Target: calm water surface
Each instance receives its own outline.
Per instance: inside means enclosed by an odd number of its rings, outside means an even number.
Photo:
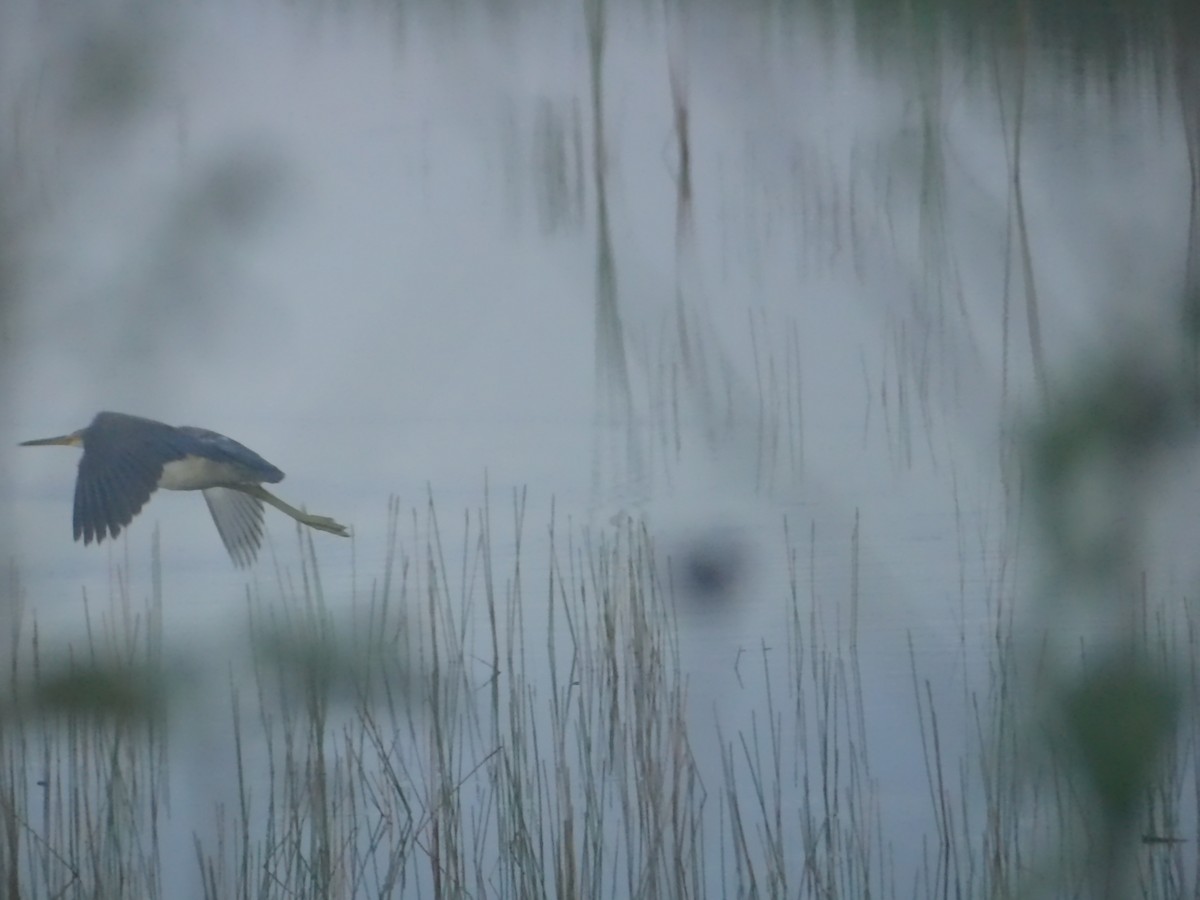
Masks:
[[[803,31],[776,38],[751,14],[711,10],[676,22],[614,6],[608,19],[603,78],[604,164],[598,165],[583,13],[546,7],[506,21],[418,12],[401,26],[364,12],[333,15],[214,3],[187,21],[129,126],[81,147],[69,138],[28,179],[45,181],[44,216],[17,321],[17,380],[8,442],[77,429],[102,407],[219,429],[286,470],[281,496],[354,525],[354,543],[315,536],[325,594],[332,611],[380,578],[389,552],[388,497],[398,498],[403,535],[429,536],[424,510],[432,496],[452,570],[462,553],[464,521],[490,498],[496,568],[508,572],[518,559],[511,498],[527,491],[520,563],[532,582],[548,567],[551,509],[557,534],[601,535],[629,517],[645,523],[666,563],[715,546],[739,554],[716,611],[680,594],[680,651],[700,735],[713,715],[730,735],[763,713],[761,676],[742,676],[744,658],[777,649],[792,610],[785,519],[800,566],[799,601],[844,640],[854,600],[869,733],[881,737],[874,776],[897,872],[914,869],[932,824],[911,672],[914,657],[939,698],[948,758],[965,751],[974,728],[965,696],[986,675],[991,617],[1035,583],[1001,462],[1002,434],[1037,400],[1023,305],[1004,301],[1008,214],[1004,126],[995,96],[949,61],[932,86],[940,95],[937,179],[947,200],[931,206],[923,189],[922,107],[911,92],[858,57],[846,35]],[[1183,159],[1182,134],[1168,117],[1140,138],[1155,108],[1136,92],[1111,108],[1079,104],[1064,122],[1054,81],[1034,82],[1023,179],[1044,269],[1039,325],[1052,371],[1065,373],[1133,329],[1154,336],[1154,307],[1123,302],[1169,286],[1182,250],[1161,240],[1186,221],[1186,197],[1171,187]],[[112,549],[70,543],[73,453],[7,449],[18,560],[31,612],[78,636],[83,593],[101,606],[113,591],[113,567],[127,560],[135,592],[148,592],[152,533],[161,540],[166,643],[221,684],[251,597],[278,596],[276,569],[298,572],[301,557],[291,524],[268,510],[269,545],[255,571],[234,571],[198,496],[159,495]],[[197,754],[180,754],[177,853],[191,857],[190,830],[208,827],[207,797],[222,790]],[[1151,549],[1165,584],[1188,583],[1186,490],[1179,492]],[[682,205],[671,78],[689,116],[691,193]],[[719,768],[719,758],[696,738],[699,764]]]

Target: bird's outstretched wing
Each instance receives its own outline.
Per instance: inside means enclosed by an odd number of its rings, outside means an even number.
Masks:
[[[211,487],[202,491],[220,536],[236,566],[243,568],[248,567],[256,557],[262,540],[264,511],[261,501],[237,490],[221,487]]]
[[[119,436],[92,429],[88,434],[76,481],[73,521],[74,538],[88,544],[94,540],[100,543],[107,535],[115,538],[143,507],[157,487],[165,462],[174,456],[169,447],[159,447],[154,439],[133,447]]]

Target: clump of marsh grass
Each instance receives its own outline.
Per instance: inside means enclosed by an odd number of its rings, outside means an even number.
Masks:
[[[159,836],[167,801],[167,744],[163,710],[169,699],[163,670],[161,569],[156,535],[151,556],[152,587],[143,604],[134,602],[128,559],[114,570],[108,608],[97,613],[86,591],[81,599],[86,628],[81,642],[47,652],[36,621],[25,623],[24,590],[14,577],[8,585],[13,624],[0,718],[0,812],[3,840],[0,844],[0,872],[4,872],[4,893],[10,897],[163,896],[163,878]]]
[[[552,506],[544,540],[532,541],[523,491],[499,518],[486,494],[449,541],[432,496],[420,510],[389,504],[390,552],[378,577],[333,603],[308,540],[301,571],[248,594],[249,665],[230,664],[213,734],[227,743],[228,768],[209,778],[217,790],[171,807],[166,787],[187,763],[163,725],[195,696],[179,689],[184,663],[163,655],[161,580],[155,555],[149,597],[140,607],[126,566],[116,572],[110,607],[71,655],[57,654],[31,626],[13,636],[12,695],[29,699],[0,711],[0,858],[11,896],[172,896],[179,880],[163,871],[163,833],[181,823],[191,829],[197,892],[211,898],[418,896],[438,897],[1010,896],[1044,883],[1071,892],[1087,890],[1097,876],[1078,849],[1105,846],[1106,830],[1082,816],[1090,774],[1065,730],[1051,755],[1033,755],[1012,604],[1012,578],[1003,562],[990,585],[990,660],[983,683],[960,688],[974,737],[963,757],[951,750],[954,715],[910,648],[911,682],[930,807],[903,820],[926,828],[921,859],[899,858],[874,763],[881,751],[869,720],[872,687],[861,669],[858,526],[850,536],[850,595],[823,597],[815,581],[815,523],[801,533],[785,523],[787,629],[725,662],[743,709],[704,710],[693,697],[679,642],[688,628],[650,531],[630,517],[598,530],[562,522]],[[1135,804],[1147,817],[1141,854],[1130,860],[1130,896],[1162,897],[1196,877],[1177,838],[1186,808],[1179,792],[1194,781],[1195,752],[1185,746],[1161,753],[1157,767],[1140,770]],[[1143,594],[1139,660],[1165,659],[1170,619]],[[1088,697],[1101,704],[1111,680],[1066,696],[1084,698],[1067,725],[1085,735],[1108,726],[1087,712]],[[159,691],[122,693],[96,685],[144,683],[155,672]],[[1196,697],[1196,672],[1177,687]],[[1030,804],[1031,763],[1042,786]]]

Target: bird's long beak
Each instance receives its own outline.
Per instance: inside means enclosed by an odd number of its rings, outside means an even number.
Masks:
[[[20,443],[20,446],[46,446],[51,445],[82,446],[82,437],[79,431],[71,434],[62,436],[25,441]]]

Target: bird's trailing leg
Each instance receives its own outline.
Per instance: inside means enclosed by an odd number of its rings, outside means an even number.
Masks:
[[[347,527],[328,517],[308,514],[292,506],[257,484],[241,484],[229,486],[234,489],[269,504],[304,525],[336,535],[346,537],[350,536]]]

